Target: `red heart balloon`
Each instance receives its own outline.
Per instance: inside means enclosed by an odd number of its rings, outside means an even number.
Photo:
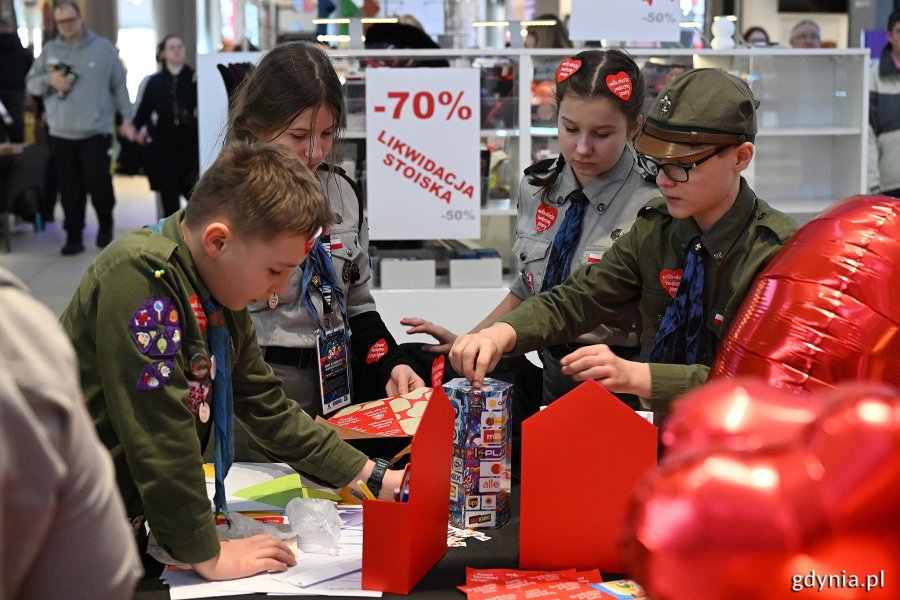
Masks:
[[[878,381],[900,387],[900,308],[895,287],[900,275],[900,201],[884,196],[856,196],[838,203],[798,231],[758,277],[731,325],[710,373],[710,378],[739,375],[757,376],[780,389],[814,391],[833,387],[838,382],[851,380]]]
[[[690,401],[677,400],[661,434],[661,440],[667,454],[700,452],[712,449],[751,450],[793,442],[801,429],[813,422],[825,407],[817,397],[808,397],[799,403],[795,395],[775,391],[766,383],[749,377],[736,380],[718,380],[701,387],[690,395]]]
[[[630,507],[623,538],[623,554],[630,573],[655,600],[751,599],[812,598],[898,598],[900,570],[900,525],[896,517],[900,502],[900,391],[874,384],[845,385],[824,394],[794,395],[744,381],[722,382],[683,397],[674,408],[673,421],[680,428],[658,469],[640,483]],[[688,414],[694,416],[699,435],[686,434]],[[736,408],[742,395],[749,403]]]

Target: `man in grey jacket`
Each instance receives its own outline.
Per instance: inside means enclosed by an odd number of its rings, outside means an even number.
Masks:
[[[120,135],[130,140],[134,139],[135,131],[131,121],[131,106],[126,88],[124,68],[113,45],[84,26],[79,7],[74,2],[63,0],[58,2],[53,14],[59,36],[46,44],[27,75],[27,89],[32,96],[43,96],[49,129],[50,148],[60,170],[62,197],[67,238],[62,255],[73,255],[84,251],[82,237],[85,215],[85,193],[89,193],[98,218],[97,246],[102,248],[111,241],[113,233],[113,208],[115,201],[110,170],[113,121],[117,110],[124,120],[119,129]]]

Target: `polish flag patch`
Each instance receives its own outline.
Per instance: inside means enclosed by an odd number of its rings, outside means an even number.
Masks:
[[[724,315],[717,312],[714,316],[713,322],[715,326],[720,326],[723,324],[724,320]]]
[[[603,254],[603,252],[597,251],[591,251],[588,253],[587,262],[588,264],[592,264],[601,262]]]
[[[659,279],[662,286],[670,296],[674,298],[680,285],[683,273],[683,269],[673,270],[665,269],[660,272]]]
[[[343,244],[340,238],[336,237],[331,240],[331,249],[334,250],[342,249],[343,248]]]
[[[386,340],[382,338],[372,345],[369,350],[366,359],[366,364],[371,364],[377,362],[386,354],[388,347]]]

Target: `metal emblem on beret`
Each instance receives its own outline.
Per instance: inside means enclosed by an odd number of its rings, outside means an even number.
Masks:
[[[672,103],[667,94],[660,100],[660,111],[665,114],[671,109]]]

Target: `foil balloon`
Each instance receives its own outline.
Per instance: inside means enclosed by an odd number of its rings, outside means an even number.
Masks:
[[[762,380],[742,379],[739,384],[730,379],[719,379],[704,386],[691,393],[689,401],[677,400],[660,436],[666,457],[677,453],[701,452],[713,447],[734,450],[752,450],[791,442],[802,428],[808,425],[818,417],[824,406],[824,397],[808,397],[800,403],[792,394],[771,393],[772,387]]]
[[[761,273],[734,319],[710,372],[710,379],[726,376],[749,375],[760,377],[775,387],[795,391],[812,391],[830,388],[840,381],[857,380],[880,381],[900,388],[900,303],[896,289],[900,274],[900,200],[883,196],[857,196],[841,201],[799,230]]]
[[[623,539],[623,554],[629,573],[656,600],[755,599],[809,598],[824,599],[900,598],[900,459],[900,391],[878,384],[842,384],[833,390],[802,396],[744,380],[723,381],[683,397],[674,411],[702,417],[694,425],[709,432],[704,436],[678,436],[657,469],[640,482],[628,511]],[[735,407],[735,396],[749,399],[747,408],[722,412],[721,407]],[[774,433],[766,431],[785,417]]]

